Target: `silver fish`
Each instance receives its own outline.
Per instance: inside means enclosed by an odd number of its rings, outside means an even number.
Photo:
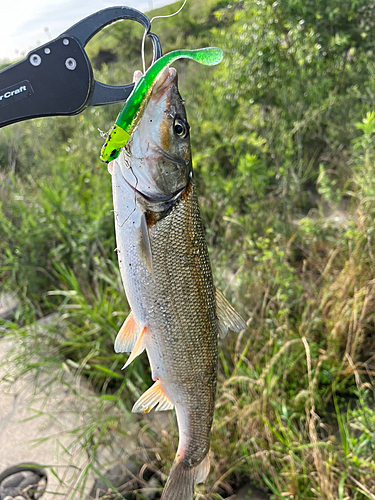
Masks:
[[[135,404],[132,412],[148,412],[155,407],[157,412],[175,407],[179,430],[179,445],[171,471],[162,495],[162,500],[193,500],[194,484],[205,481],[210,467],[208,453],[216,390],[218,355],[218,338],[224,338],[229,329],[237,333],[248,326],[214,286],[203,225],[201,220],[192,170],[189,129],[183,101],[178,91],[176,69],[166,68],[158,79],[139,123],[118,159],[109,164],[112,180],[117,247],[120,270],[131,312],[119,332],[115,342],[115,352],[131,352],[125,367],[145,349],[149,358],[154,384]]]

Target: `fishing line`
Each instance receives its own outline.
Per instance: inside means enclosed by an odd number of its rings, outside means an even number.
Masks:
[[[118,212],[114,211],[115,215],[116,221],[119,227],[123,227],[124,224],[129,220],[132,215],[136,210],[137,206],[136,191],[138,183],[138,179],[136,175],[134,173],[132,167],[129,167],[129,169],[135,178],[136,182],[134,187],[129,183],[128,183],[125,178],[125,181],[133,191],[134,193],[134,207],[130,214],[126,217],[124,221],[120,224],[118,217]],[[121,165],[120,168],[121,170]]]
[[[136,195],[137,191],[137,187],[139,182],[138,178],[135,174],[131,165],[126,162],[124,157],[121,162],[121,157],[118,163],[120,170],[122,176],[125,182],[132,190],[134,194],[134,203],[133,208],[128,216],[124,220],[122,223],[120,223],[118,211],[113,210],[115,217],[116,222],[119,227],[123,227],[125,223],[129,220],[132,215],[136,210],[137,206],[137,199]],[[125,168],[131,172],[135,179],[135,183],[134,187],[130,182],[128,182],[124,174],[122,167],[125,162]],[[126,147],[121,150],[130,156],[129,152],[127,152]]]
[[[138,179],[134,172],[132,167],[130,165],[130,170],[134,177],[136,181],[134,188],[134,208],[129,217],[134,213],[137,207],[137,202],[136,191],[138,184]]]
[[[142,44],[141,49],[142,61],[143,73],[144,75],[146,71],[145,66],[145,38],[147,34],[147,33],[146,29],[145,31],[142,38]],[[181,7],[175,12],[171,14],[167,15],[154,16],[150,21],[150,25],[151,24],[153,20],[160,18],[167,18],[172,17],[178,14],[184,7],[187,1],[188,0],[184,0],[184,1]]]

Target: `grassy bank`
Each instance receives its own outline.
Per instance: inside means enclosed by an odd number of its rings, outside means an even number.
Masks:
[[[369,0],[271,2],[267,0],[223,2],[191,0],[179,16],[155,21],[152,29],[160,35],[164,51],[212,45],[224,48],[225,60],[214,70],[183,61],[176,63],[191,130],[194,167],[216,284],[249,322],[249,329],[238,337],[232,336],[221,343],[218,394],[212,441],[212,468],[207,484],[198,488],[208,498],[228,497],[234,488],[251,480],[278,498],[375,499],[374,313],[375,119],[374,49],[375,9]],[[88,378],[97,391],[100,411],[87,426],[90,446],[96,449],[108,431],[122,433],[121,416],[151,383],[146,359],[138,359],[123,373],[123,357],[113,354],[113,340],[128,311],[117,268],[109,175],[98,157],[102,141],[97,130],[109,130],[120,107],[108,106],[70,118],[36,120],[2,129],[0,136],[0,279],[6,288],[16,291],[23,302],[10,335],[23,341],[15,355],[21,371],[61,374],[67,366]],[[140,69],[141,28],[119,22],[90,41],[89,52],[96,65],[96,79],[113,84],[130,81],[133,69]],[[27,335],[21,327],[53,311],[62,319],[44,337]],[[165,435],[156,444],[161,457],[158,467],[168,473],[178,437],[174,426],[173,436]],[[176,11],[176,5],[161,9],[162,13]],[[107,401],[120,412],[108,413]],[[152,414],[143,421],[152,424]]]

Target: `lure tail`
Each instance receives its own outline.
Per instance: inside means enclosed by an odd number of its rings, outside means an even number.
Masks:
[[[177,457],[173,464],[166,484],[161,497],[161,500],[193,500],[194,492],[194,486],[195,484],[204,482],[209,472],[210,466],[209,458],[207,454],[203,461],[195,468],[187,466],[184,462]]]

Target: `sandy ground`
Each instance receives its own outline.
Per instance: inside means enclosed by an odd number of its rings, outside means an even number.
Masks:
[[[8,377],[7,366],[0,366],[0,472],[10,466],[25,462],[35,462],[46,467],[49,479],[48,492],[42,497],[46,499],[67,498],[72,494],[71,499],[80,498],[72,491],[87,460],[83,453],[79,454],[73,444],[74,438],[65,433],[68,429],[73,429],[79,425],[79,414],[69,411],[69,394],[66,387],[57,383],[50,387],[48,397],[40,389],[35,392],[33,383],[25,378],[9,385],[4,380]],[[5,359],[12,345],[10,342],[0,341],[0,363]],[[65,484],[60,484],[59,480],[54,476],[53,471],[63,480]],[[85,490],[86,492],[94,482],[90,479]]]

